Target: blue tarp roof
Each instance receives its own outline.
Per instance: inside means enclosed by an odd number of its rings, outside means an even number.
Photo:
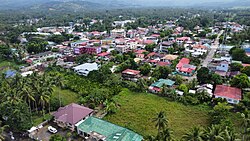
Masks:
[[[5,73],[6,77],[5,75],[6,78],[13,77],[15,76],[17,72],[14,70],[7,70]]]

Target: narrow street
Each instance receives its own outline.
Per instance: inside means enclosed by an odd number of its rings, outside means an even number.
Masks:
[[[215,41],[211,46],[211,48],[208,54],[201,64],[200,67],[197,68],[197,70],[201,67],[207,67],[209,63],[210,62],[211,62],[214,55],[216,51],[219,47],[220,44],[219,43],[220,36],[224,33],[224,30],[221,30],[219,34],[218,35],[218,36]],[[194,80],[192,79],[197,79],[197,71],[193,76],[184,78],[187,79],[189,81]]]
[[[219,39],[221,35],[222,35],[224,31],[222,30],[218,35],[218,36],[215,41],[213,45],[212,43],[211,49],[208,54],[204,61],[202,62],[201,66],[203,67],[207,67],[208,64],[212,59],[216,51],[219,47],[220,43],[219,45]]]

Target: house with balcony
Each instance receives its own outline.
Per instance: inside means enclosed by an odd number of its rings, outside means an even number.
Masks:
[[[176,38],[176,43],[179,44],[184,44],[184,42],[186,42],[190,40],[190,37],[179,37],[181,38]]]
[[[127,69],[123,71],[122,74],[123,79],[127,80],[136,81],[141,77],[140,73],[141,72],[137,70]]]
[[[230,62],[229,62],[225,60],[217,59],[213,59],[212,62],[211,61],[208,65],[208,69],[211,71],[215,72],[216,74],[220,74],[219,75],[224,77],[228,75],[227,74],[229,70],[230,66]]]
[[[110,31],[111,37],[114,38],[122,38],[126,37],[126,33],[125,29],[114,29]]]
[[[125,53],[129,50],[129,46],[125,45],[116,45],[115,49],[119,52],[121,53]]]
[[[168,52],[168,49],[173,47],[173,45],[174,43],[170,41],[163,41],[165,42],[161,42],[160,45],[160,51],[163,52]]]

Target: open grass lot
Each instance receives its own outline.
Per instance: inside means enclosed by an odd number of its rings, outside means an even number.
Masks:
[[[56,98],[54,97],[58,98],[58,94],[59,92],[62,100],[62,105],[67,105],[74,102],[76,103],[78,101],[78,97],[77,93],[73,92],[69,90],[63,90],[59,88],[55,87],[52,95],[52,98]]]
[[[169,120],[169,126],[173,131],[175,137],[179,139],[182,135],[186,133],[187,130],[194,126],[199,126],[197,125],[206,126],[209,124],[209,114],[208,116],[209,107],[189,106],[182,105],[181,103],[167,101],[167,100],[161,97],[155,95],[149,94],[143,94],[133,93],[125,89],[121,94],[115,97],[115,100],[121,105],[117,113],[109,116],[106,116],[105,119],[111,122],[128,128],[144,136],[151,135],[157,135],[157,130],[155,127],[155,123],[152,122],[152,118],[156,116],[159,111],[164,110]]]

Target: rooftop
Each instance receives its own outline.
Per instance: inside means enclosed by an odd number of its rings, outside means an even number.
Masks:
[[[173,84],[176,82],[169,79],[159,79],[159,80],[151,85],[151,86],[160,88],[164,85],[171,86],[175,85]]]
[[[214,93],[215,96],[224,97],[230,98],[232,99],[241,100],[242,96],[241,94],[241,90],[239,88],[233,87],[222,85],[217,85]]]
[[[144,138],[143,137],[136,133],[132,131],[127,129],[111,123],[91,116],[81,123],[77,128],[82,131],[88,133],[95,133],[99,135],[105,136],[107,141],[140,141]]]
[[[140,74],[140,71],[128,69],[125,70],[121,73],[125,74],[136,75]]]
[[[83,106],[73,103],[64,107],[59,108],[58,111],[53,114],[53,115],[55,118],[56,119],[63,122],[69,123],[73,125],[75,124],[93,112],[93,110]]]

